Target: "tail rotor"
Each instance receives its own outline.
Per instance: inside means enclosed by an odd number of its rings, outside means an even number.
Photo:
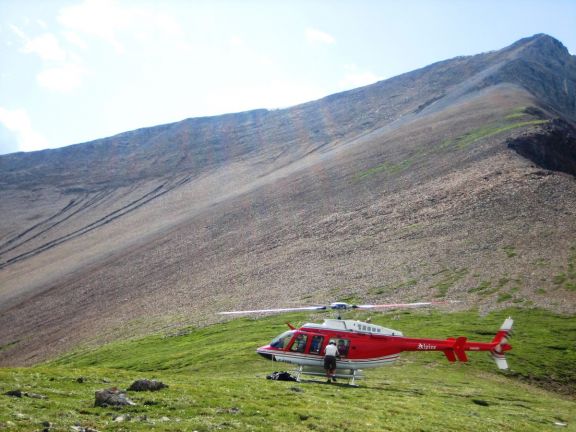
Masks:
[[[503,370],[508,369],[508,365],[505,356],[505,352],[512,348],[508,343],[511,336],[513,322],[512,318],[508,317],[504,322],[494,338],[492,342],[494,346],[491,351],[492,357],[496,364],[498,368]]]

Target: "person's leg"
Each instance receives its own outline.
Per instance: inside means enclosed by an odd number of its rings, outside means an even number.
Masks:
[[[328,382],[330,382],[331,378],[331,366],[328,358],[326,356],[324,359],[324,368],[326,372],[327,383]]]

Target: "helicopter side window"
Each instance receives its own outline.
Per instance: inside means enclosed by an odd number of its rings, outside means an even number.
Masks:
[[[317,354],[317,355],[321,354],[321,348],[323,344],[324,338],[323,336],[313,336],[310,348],[310,354]]]
[[[289,330],[274,338],[270,344],[271,347],[275,348],[282,349],[286,348],[294,333],[294,331],[293,330]]]
[[[335,342],[338,349],[338,351],[341,357],[346,357],[348,353],[350,346],[350,341],[347,339],[330,338],[330,342]]]
[[[306,345],[307,339],[307,335],[303,334],[298,334],[295,339],[290,349],[294,352],[304,352]]]

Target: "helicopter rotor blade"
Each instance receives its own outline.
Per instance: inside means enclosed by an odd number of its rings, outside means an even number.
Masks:
[[[330,309],[337,310],[343,310],[358,309],[362,310],[373,309],[389,309],[412,308],[453,303],[457,303],[459,301],[441,301],[437,302],[427,302],[405,303],[377,304],[353,305],[342,302],[335,302],[328,306],[311,306],[301,307],[248,310],[218,312],[218,314],[223,315],[259,314],[260,313],[274,313],[298,311],[321,311]]]
[[[438,305],[450,303],[454,303],[454,301],[449,301],[447,302],[426,302],[404,303],[381,304],[373,305],[368,304],[364,305],[356,305],[352,307],[359,309],[385,309],[408,308],[415,308],[433,305]]]
[[[308,311],[321,310],[326,310],[326,306],[310,306],[308,307],[281,308],[271,309],[250,310],[238,311],[230,311],[220,312],[217,314],[226,315],[231,315],[263,313],[283,312],[298,311],[303,311],[310,310]]]

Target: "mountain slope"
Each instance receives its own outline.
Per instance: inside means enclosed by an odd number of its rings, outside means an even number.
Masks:
[[[573,174],[545,170],[520,153],[544,165],[550,152],[539,151],[551,135],[558,134],[567,142],[553,156],[572,167],[573,125],[576,120],[576,61],[557,40],[539,34],[499,51],[444,61],[385,81],[284,110],[261,110],[209,118],[191,119],[61,149],[0,157],[0,255],[0,327],[0,363],[31,364],[80,343],[148,331],[159,325],[203,324],[215,320],[215,310],[327,301],[353,297],[364,301],[409,300],[449,296],[485,310],[512,303],[539,306],[572,314],[576,308],[576,185]],[[521,141],[537,150],[516,153]]]

